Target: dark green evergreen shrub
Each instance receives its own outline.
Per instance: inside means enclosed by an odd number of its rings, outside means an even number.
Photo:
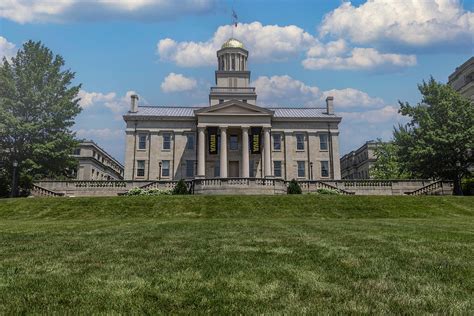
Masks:
[[[189,194],[189,192],[185,182],[182,178],[181,180],[178,181],[178,182],[174,188],[172,192],[173,195],[184,195]]]
[[[289,184],[287,190],[287,194],[302,194],[302,191],[300,186],[296,180],[294,179],[292,179]]]

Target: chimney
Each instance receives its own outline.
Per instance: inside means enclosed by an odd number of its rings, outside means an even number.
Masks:
[[[132,95],[131,96],[131,103],[130,112],[134,113],[138,112],[138,102],[139,98],[138,95],[134,94]]]
[[[333,103],[334,97],[332,96],[328,96],[326,99],[327,112],[325,113],[330,114],[334,114],[334,107]]]

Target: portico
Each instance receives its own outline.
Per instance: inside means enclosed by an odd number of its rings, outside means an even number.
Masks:
[[[225,178],[229,177],[229,151],[234,151],[231,158],[236,159],[238,154],[238,160],[231,160],[239,164],[239,173],[237,177],[250,177],[250,153],[251,149],[249,145],[250,128],[259,127],[263,131],[260,136],[263,140],[263,150],[261,150],[260,156],[264,166],[264,177],[272,177],[271,166],[271,146],[270,141],[271,119],[273,115],[273,111],[255,106],[238,100],[230,100],[221,104],[208,108],[196,110],[195,114],[197,118],[198,138],[198,167],[197,178],[205,178],[210,176],[206,174],[206,157],[210,155],[215,155],[219,157],[219,178]],[[208,137],[208,128],[217,128],[219,135],[219,148],[218,153],[212,153],[209,149],[205,150]],[[231,142],[229,147],[229,138]]]

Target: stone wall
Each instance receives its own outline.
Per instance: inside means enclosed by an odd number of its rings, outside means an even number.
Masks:
[[[303,193],[309,193],[316,192],[320,189],[338,190],[341,194],[358,195],[426,195],[430,194],[445,195],[453,195],[453,182],[445,181],[421,180],[328,180],[326,181],[299,181]],[[174,188],[177,181],[133,181],[129,180],[117,181],[42,181],[36,182],[32,195],[37,196],[115,196],[123,194],[133,188],[138,187],[145,189],[160,189],[164,190]],[[202,179],[188,180],[187,184],[193,194],[228,195],[264,195],[285,194],[288,182],[281,179],[243,178],[215,178],[213,179]]]

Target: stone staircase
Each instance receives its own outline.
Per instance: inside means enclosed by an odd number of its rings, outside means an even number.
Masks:
[[[407,195],[417,196],[420,195],[443,195],[445,190],[445,187],[446,183],[442,181],[436,181],[432,183],[431,183],[413,191],[407,192],[404,193]],[[452,183],[449,183],[449,190],[453,191],[452,190]]]
[[[65,195],[64,193],[60,193],[52,191],[35,184],[34,183],[30,193],[30,196],[39,197],[60,197]]]

